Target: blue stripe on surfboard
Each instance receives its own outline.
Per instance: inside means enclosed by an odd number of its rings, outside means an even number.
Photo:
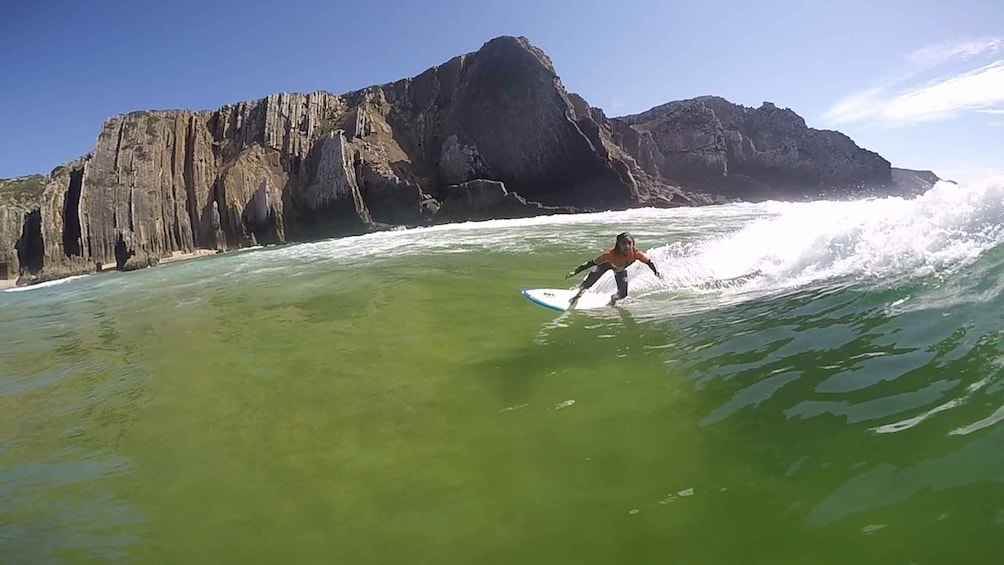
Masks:
[[[556,311],[563,312],[567,310],[540,301],[534,297],[527,293],[528,290],[536,290],[536,288],[528,288],[521,288],[520,290],[523,295],[531,301],[543,307]]]

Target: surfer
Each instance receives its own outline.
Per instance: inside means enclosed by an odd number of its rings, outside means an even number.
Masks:
[[[591,271],[580,285],[579,292],[568,302],[571,309],[584,292],[593,285],[609,270],[613,270],[618,292],[611,295],[610,305],[614,305],[616,301],[624,298],[628,295],[627,268],[636,261],[640,261],[648,266],[657,277],[662,278],[655,264],[648,258],[646,254],[636,248],[633,236],[626,231],[616,236],[615,246],[597,257],[585,262],[566,275],[566,279],[574,276],[580,272],[591,267]]]

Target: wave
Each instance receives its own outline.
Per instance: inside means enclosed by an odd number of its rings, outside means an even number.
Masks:
[[[632,267],[638,278],[635,288],[645,292],[679,289],[701,292],[762,294],[800,288],[820,283],[852,280],[855,284],[896,285],[907,279],[950,276],[1004,242],[1004,183],[990,182],[966,187],[941,182],[917,199],[890,198],[843,202],[824,201],[808,203],[767,202],[760,206],[761,217],[725,234],[692,242],[674,242],[649,252],[665,276],[662,282],[647,274],[644,266]],[[606,280],[603,290],[614,283]]]
[[[640,208],[619,211],[460,223],[397,230],[257,250],[253,253],[223,254],[207,265],[179,265],[175,273],[203,277],[207,271],[253,277],[292,267],[291,272],[419,255],[488,252],[506,254],[578,254],[584,260],[609,247],[616,232],[631,231],[660,268],[665,278],[658,280],[642,265],[631,266],[631,295],[657,298],[661,293],[705,296],[704,308],[820,285],[896,285],[909,278],[948,277],[1004,241],[1004,183],[1000,180],[964,185],[942,182],[917,199],[885,198],[854,201],[821,201],[805,203],[772,202],[671,209]],[[610,275],[596,284],[596,292],[612,292],[615,285]],[[79,277],[7,290],[15,292],[61,284]],[[566,283],[560,277],[575,265],[556,265],[555,284]]]
[[[65,284],[72,281],[85,278],[91,275],[76,275],[68,277],[35,284],[10,288],[3,291],[4,292],[22,292],[42,289]]]

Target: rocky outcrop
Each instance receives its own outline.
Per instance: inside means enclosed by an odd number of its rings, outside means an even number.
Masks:
[[[312,180],[304,186],[294,191],[291,197],[299,210],[301,223],[312,226],[323,223],[326,219],[333,223],[346,224],[347,231],[356,231],[362,229],[372,221],[360,192],[355,153],[341,130],[326,134],[318,144],[308,160],[309,174],[303,175]]]
[[[574,207],[545,206],[537,202],[531,202],[514,192],[509,192],[503,182],[477,179],[448,187],[438,214],[447,221],[473,221],[493,219],[506,219],[537,216],[547,214],[564,214],[577,212]]]
[[[0,279],[16,278],[21,268],[16,249],[16,243],[20,237],[25,222],[24,211],[17,208],[0,204]]]
[[[576,122],[602,154],[608,158],[621,177],[628,180],[633,188],[632,197],[637,204],[651,206],[681,206],[704,205],[729,201],[718,193],[683,190],[679,183],[665,177],[654,164],[661,161],[662,157],[650,136],[645,135],[620,119],[607,117],[600,108],[589,107],[582,97],[571,93],[570,98]]]
[[[222,167],[216,183],[216,213],[219,214],[225,247],[242,247],[268,243],[278,243],[285,240],[283,219],[282,191],[290,180],[281,163],[281,152],[254,144],[238,154],[237,158]]]
[[[31,251],[41,243],[40,232],[40,212],[32,215],[32,211],[37,210],[40,204],[46,180],[41,174],[19,178],[0,180],[0,279],[16,278],[23,268],[28,268],[28,262],[40,264],[42,260],[41,256],[29,258],[18,250],[27,247],[27,241],[37,228],[38,234],[38,243],[31,246]],[[29,235],[25,236],[26,228]]]
[[[892,167],[891,172],[894,185],[893,189],[888,192],[892,195],[897,195],[907,197],[913,197],[924,193],[931,189],[937,182],[942,181],[936,174],[931,171],[921,171]],[[955,184],[954,181],[945,181]]]
[[[150,252],[135,232],[127,229],[120,229],[117,235],[114,251],[116,268],[125,271],[131,271],[149,267],[158,264],[159,258]]]
[[[617,143],[626,149],[649,174],[700,192],[709,192],[744,200],[783,199],[803,199],[856,195],[897,190],[889,162],[876,153],[860,148],[847,136],[838,132],[809,128],[801,117],[791,110],[766,102],[757,109],[740,106],[718,97],[706,96],[662,105],[641,114],[614,119],[611,127]]]
[[[126,270],[154,265],[163,257],[200,248],[224,249],[359,233],[393,226],[638,206],[685,206],[765,198],[802,198],[897,186],[888,162],[838,133],[810,129],[794,112],[766,103],[758,109],[740,107],[714,96],[669,103],[638,115],[611,119],[577,95],[566,92],[548,57],[524,38],[500,37],[415,77],[339,95],[324,92],[277,94],[208,111],[150,111],[112,117],[103,124],[94,151],[35,180],[28,200],[5,198],[0,184],[0,273],[36,281],[55,274],[115,267]]]

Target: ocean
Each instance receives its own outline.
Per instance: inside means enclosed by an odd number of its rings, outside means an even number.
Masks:
[[[634,210],[454,224],[230,252],[128,273],[104,273],[0,292],[0,563],[884,563],[998,563],[1004,544],[1004,182],[939,184],[921,197]],[[640,264],[630,267],[630,297],[614,308],[563,313],[543,309],[521,296],[520,287],[572,287],[565,273],[607,249],[621,231],[629,231],[664,273],[661,281]],[[616,289],[609,274],[594,289],[608,294]]]

